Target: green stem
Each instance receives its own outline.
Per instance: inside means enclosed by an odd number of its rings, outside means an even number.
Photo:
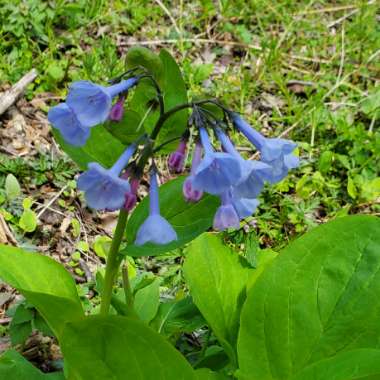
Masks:
[[[163,96],[163,94],[159,85],[158,84],[158,83],[153,76],[154,75],[148,74],[146,74],[141,77],[142,78],[146,78],[150,79],[152,83],[155,88],[157,95],[159,103],[160,111],[160,115],[163,115],[165,112],[165,106]]]
[[[151,140],[155,140],[161,128],[167,119],[168,119],[177,112],[187,108],[191,108],[195,106],[199,106],[204,104],[211,103],[216,105],[226,110],[223,106],[218,103],[217,100],[213,99],[208,99],[204,100],[196,101],[195,102],[179,104],[168,111],[160,115],[160,116],[150,136]]]
[[[105,276],[101,300],[100,310],[100,314],[104,315],[108,314],[111,301],[112,294],[112,290],[114,283],[121,261],[118,256],[119,249],[124,233],[128,216],[128,212],[125,210],[121,210],[119,214],[118,220],[115,232],[107,259]]]
[[[165,113],[162,114],[159,118],[150,136],[151,140],[155,140],[161,128],[166,120],[171,116],[177,112],[184,109],[193,107],[193,104],[189,103],[185,103],[174,107]]]
[[[144,150],[137,165],[138,169],[138,176],[142,175],[143,168],[144,168],[149,158],[153,152],[153,144],[166,120],[179,111],[189,108],[193,108],[195,106],[211,103],[217,104],[216,100],[210,99],[206,99],[208,100],[204,100],[188,103],[179,104],[168,111],[160,114],[160,116],[150,136],[150,144],[147,145]],[[159,148],[163,146],[160,144]]]

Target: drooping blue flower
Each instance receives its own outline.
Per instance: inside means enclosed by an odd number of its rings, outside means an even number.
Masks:
[[[72,84],[70,88],[66,101],[67,105],[73,110],[77,118],[82,125],[88,127],[92,127],[105,121],[106,121],[109,116],[112,106],[112,99],[117,95],[127,90],[137,84],[139,78],[133,77],[108,87],[95,84],[89,81],[79,81]]]
[[[225,191],[232,185],[240,180],[242,175],[240,161],[235,157],[228,153],[215,152],[212,146],[206,130],[203,126],[199,128],[201,141],[204,149],[205,154],[195,173],[194,178],[192,182],[194,189],[205,191],[211,194],[221,194]]]
[[[197,141],[194,149],[190,174],[185,180],[183,186],[183,193],[186,200],[190,202],[197,202],[201,199],[203,195],[203,191],[195,189],[193,185],[194,176],[197,169],[201,161],[202,157],[203,148],[200,142]]]
[[[272,177],[270,181],[273,184],[279,182],[284,178],[286,177],[289,171],[290,170],[299,166],[299,162],[300,162],[298,157],[292,154],[287,154],[285,155],[280,157],[268,163],[272,168]]]
[[[255,198],[259,195],[262,190],[265,181],[271,182],[273,175],[273,168],[263,162],[259,161],[244,161],[245,171],[248,175],[244,179],[234,186],[234,191],[237,196],[245,198]]]
[[[216,230],[221,231],[225,230],[229,228],[240,228],[240,219],[238,214],[232,202],[232,201],[229,189],[221,195],[221,205],[217,210],[214,217],[213,224],[213,228]]]
[[[260,161],[254,161],[244,160],[233,145],[231,141],[221,128],[216,128],[216,133],[225,151],[234,156],[239,160],[241,166],[242,176],[239,182],[233,185],[234,193],[237,197],[250,198],[256,198],[262,190],[265,181],[271,181],[273,175],[271,166]]]
[[[84,191],[87,204],[92,208],[99,210],[107,209],[108,210],[116,210],[122,208],[125,202],[125,194],[131,190],[128,180],[120,178],[119,176],[121,172],[126,166],[129,160],[136,150],[135,144],[131,144],[124,152],[110,169],[106,169],[99,164],[94,162],[88,164],[88,170],[81,174],[77,181],[77,185],[78,189]]]
[[[240,219],[241,220],[250,216],[255,212],[258,205],[259,205],[259,201],[257,199],[253,198],[245,198],[236,196],[232,190],[232,193],[231,202],[237,213]]]
[[[178,239],[175,231],[168,221],[160,215],[159,198],[158,191],[157,174],[155,169],[152,169],[150,176],[150,212],[148,217],[140,227],[136,236],[135,245],[142,245],[146,243],[152,243],[162,245],[167,244]]]
[[[254,129],[243,119],[236,113],[231,113],[232,120],[237,129],[244,134],[249,141],[261,152],[261,160],[269,165],[273,168],[272,177],[269,179],[272,184],[280,181],[288,174],[289,170],[299,166],[299,159],[294,155],[292,153],[297,146],[293,141],[279,138],[266,138]]]
[[[83,146],[86,142],[90,134],[89,128],[85,127],[80,123],[75,114],[67,105],[65,102],[51,108],[48,113],[48,119],[51,124],[55,128],[59,130],[64,140],[69,144],[76,146]]]

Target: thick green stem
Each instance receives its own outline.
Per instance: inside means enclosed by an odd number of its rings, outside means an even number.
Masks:
[[[102,293],[100,310],[100,314],[104,315],[108,314],[111,301],[112,291],[114,283],[121,261],[118,256],[119,249],[124,233],[128,216],[128,212],[125,210],[121,210],[119,214],[118,220],[115,232],[107,259],[105,276]]]

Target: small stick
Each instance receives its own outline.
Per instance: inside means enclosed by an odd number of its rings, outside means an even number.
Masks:
[[[162,0],[155,0],[155,2],[159,5],[169,18],[172,23],[174,28],[179,36],[182,34],[176,22],[176,21],[172,15],[169,10],[161,1]]]
[[[355,9],[358,7],[355,5],[343,5],[345,6],[327,7],[328,8],[315,9],[307,11],[302,11],[296,14],[297,15],[306,15],[323,13],[327,13],[338,12],[344,10],[350,10]]]
[[[331,28],[334,27],[342,22],[348,18],[349,18],[359,12],[359,10],[361,9],[357,8],[338,19],[327,25],[327,28]],[[373,0],[369,0],[366,5],[371,5],[375,3],[375,1]]]
[[[287,86],[296,85],[300,85],[314,87],[316,86],[316,84],[315,82],[299,80],[290,80],[287,82]]]
[[[283,54],[288,57],[295,60],[299,60],[309,62],[320,64],[330,64],[331,62],[330,60],[315,58],[302,56],[289,54]]]
[[[7,91],[0,96],[0,116],[11,106],[15,103],[18,98],[25,90],[27,86],[35,80],[38,74],[36,70],[37,69],[33,69],[25,75],[14,85]]]
[[[80,259],[79,262],[79,264],[81,268],[84,272],[86,277],[86,280],[89,282],[95,279],[91,271],[86,262],[82,259]]]
[[[2,214],[0,212],[0,227],[8,241],[9,242],[14,245],[16,246],[18,245],[17,241],[14,237],[4,218]]]
[[[342,24],[341,35],[341,56],[339,69],[338,74],[336,81],[336,84],[338,84],[342,76],[343,72],[345,56],[345,30],[344,23]]]
[[[199,43],[207,43],[219,45],[233,46],[252,49],[258,51],[262,51],[262,48],[260,46],[251,44],[246,44],[233,41],[216,40],[212,39],[194,38],[185,38],[181,39],[167,39],[163,40],[141,41],[131,41],[121,42],[119,46],[132,46],[136,45],[149,46],[169,44],[173,44],[182,42]]]
[[[68,188],[68,185],[65,185],[51,200],[47,203],[37,215],[37,218],[40,218],[43,213],[54,203],[56,199],[58,199],[61,194]]]

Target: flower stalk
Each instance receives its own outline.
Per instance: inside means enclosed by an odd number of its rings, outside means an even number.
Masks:
[[[105,277],[101,296],[100,315],[108,315],[111,301],[112,293],[113,286],[120,266],[122,260],[118,254],[126,226],[126,224],[128,217],[128,211],[121,209],[119,215],[117,224],[114,236],[111,245],[107,258]]]

